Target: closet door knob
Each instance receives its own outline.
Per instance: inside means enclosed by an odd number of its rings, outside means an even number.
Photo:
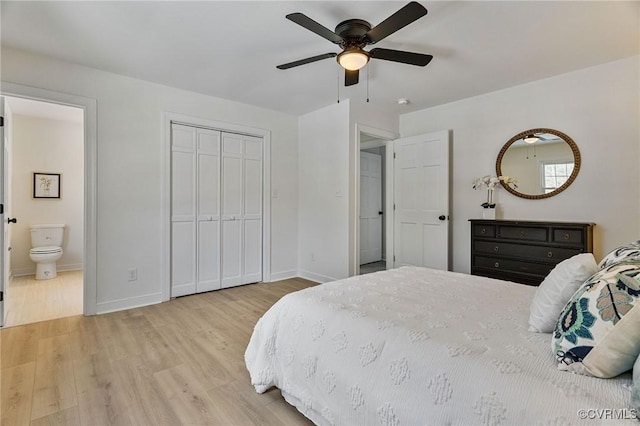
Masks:
[[[7,223],[15,223],[13,224],[17,223],[17,218],[8,218],[7,221]]]

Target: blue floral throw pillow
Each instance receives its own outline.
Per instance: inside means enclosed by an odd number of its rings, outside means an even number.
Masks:
[[[619,247],[615,249],[610,252],[602,259],[598,265],[600,269],[604,269],[624,260],[635,260],[640,261],[640,240]]]
[[[552,345],[559,369],[602,378],[613,377],[631,369],[640,352],[640,308],[635,306],[640,306],[640,259],[620,261],[592,276],[576,291],[563,310],[554,329]]]
[[[634,364],[633,371],[633,384],[632,389],[631,408],[636,410],[636,414],[640,414],[640,355]]]

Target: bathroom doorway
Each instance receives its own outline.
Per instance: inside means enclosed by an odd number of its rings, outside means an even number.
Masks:
[[[359,165],[360,169],[359,190],[359,224],[358,228],[359,240],[359,274],[366,274],[388,269],[387,260],[387,239],[388,235],[386,215],[388,214],[387,207],[387,147],[388,139],[360,131],[360,158]]]
[[[85,155],[85,135],[84,110],[81,108],[36,100],[6,96],[4,102],[6,160],[4,173],[7,207],[4,214],[8,221],[6,264],[9,275],[4,294],[4,326],[7,327],[83,314],[84,287]]]

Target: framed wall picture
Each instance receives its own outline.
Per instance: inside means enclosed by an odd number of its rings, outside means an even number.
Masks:
[[[61,174],[57,173],[49,173],[33,172],[33,198],[55,198],[59,199],[61,195]]]

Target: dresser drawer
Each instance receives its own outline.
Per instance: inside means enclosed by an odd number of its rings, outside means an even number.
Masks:
[[[491,238],[495,237],[496,231],[496,227],[493,225],[474,225],[473,228],[473,235],[477,237],[484,237]]]
[[[567,244],[578,245],[580,246],[584,243],[582,230],[576,229],[568,229],[554,228],[552,234],[552,241],[554,242]]]
[[[471,219],[471,274],[482,275],[532,285],[539,285],[552,269],[560,262],[578,254],[592,252],[593,242],[593,224],[573,222],[550,222],[515,220],[497,220]]]
[[[474,241],[474,248],[477,253],[484,253],[499,256],[517,257],[525,259],[551,261],[555,263],[581,253],[580,249],[565,248],[538,246],[512,243],[479,241]]]
[[[515,239],[523,241],[534,241],[543,242],[548,241],[548,228],[532,227],[510,226],[500,226],[498,232],[498,237],[506,239]]]
[[[488,269],[517,272],[545,276],[555,267],[555,264],[545,264],[514,260],[495,257],[476,256],[474,259],[474,266]]]

